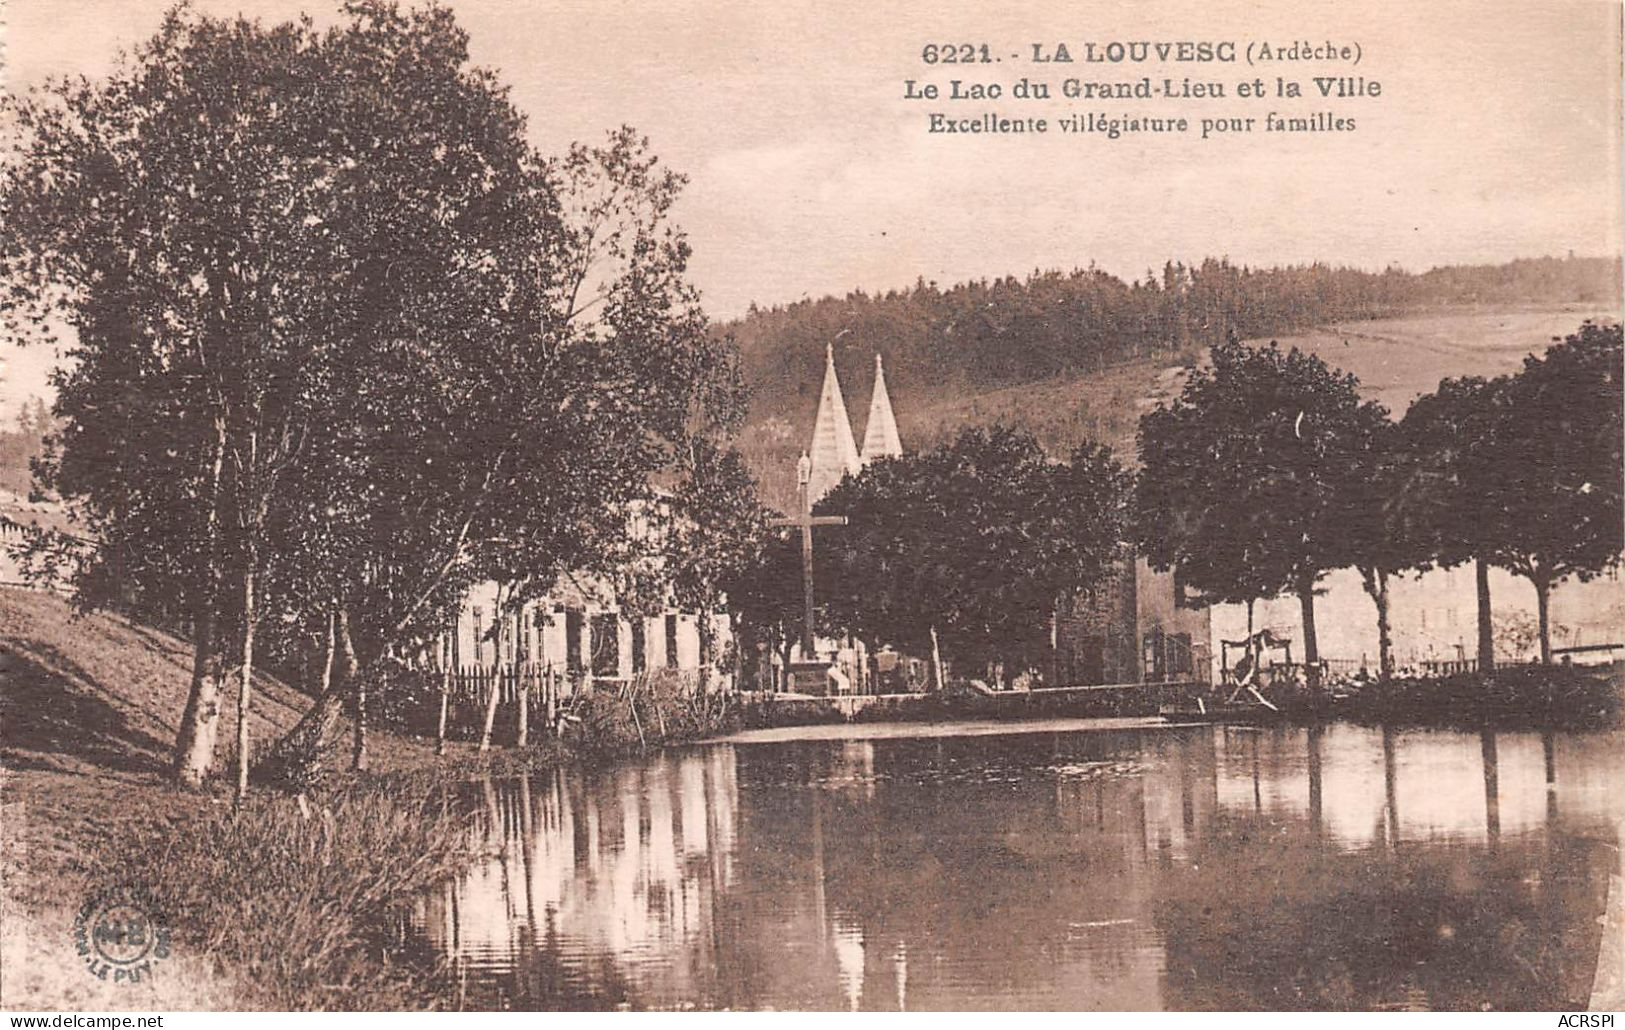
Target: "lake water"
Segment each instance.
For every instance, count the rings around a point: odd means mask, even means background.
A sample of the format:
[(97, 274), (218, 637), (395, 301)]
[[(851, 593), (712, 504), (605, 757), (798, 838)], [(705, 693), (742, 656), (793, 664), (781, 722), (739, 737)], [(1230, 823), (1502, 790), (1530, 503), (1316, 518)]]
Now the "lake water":
[(420, 901), (409, 931), (414, 944), (448, 959), (455, 984), (447, 1003), (472, 1008), (938, 1009), (1573, 1008), (1589, 998), (1610, 882), (1617, 870), (1624, 740), (1618, 735), (1393, 731), (1372, 728), (1096, 727), (1061, 722), (998, 727), (1003, 732), (803, 740), (784, 732), (680, 749), (603, 770), (571, 768), (469, 788), (476, 841), (491, 857)]

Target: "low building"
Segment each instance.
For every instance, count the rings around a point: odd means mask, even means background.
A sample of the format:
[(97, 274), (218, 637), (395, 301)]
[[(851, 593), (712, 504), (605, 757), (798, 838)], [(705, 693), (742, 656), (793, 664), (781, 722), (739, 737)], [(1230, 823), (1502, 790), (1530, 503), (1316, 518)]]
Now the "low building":
[[(644, 673), (665, 669), (697, 673), (702, 667), (700, 616), (671, 603), (652, 614), (629, 614), (611, 584), (598, 577), (574, 575), (564, 577), (546, 596), (517, 605), (502, 585), (494, 581), (477, 582), (467, 593), (438, 658), (458, 669), (527, 666), (575, 686), (597, 682), (625, 682)], [(713, 686), (729, 684), (732, 662), (724, 660), (732, 648), (732, 624), (719, 599), (718, 609), (711, 617), (711, 663), (720, 675), (710, 681)], [(637, 508), (629, 516), (632, 534), (647, 544), (658, 545), (653, 539), (659, 521), (647, 518), (647, 509)]]
[[(1477, 595), (1474, 569), (1471, 564), (1392, 577), (1389, 582), (1391, 638), (1395, 667), (1417, 673), (1444, 672), (1475, 667), (1477, 651)], [(1317, 649), (1332, 673), (1353, 673), (1362, 667), (1375, 674), (1378, 664), (1376, 609), (1356, 569), (1339, 569), (1322, 578), (1315, 601)], [(1584, 647), (1625, 642), (1625, 596), (1617, 569), (1589, 582), (1566, 581), (1553, 588), (1549, 606), (1553, 647)], [(1529, 581), (1492, 567), (1490, 585), (1498, 661), (1528, 661), (1538, 657), (1536, 594)], [(1254, 602), (1253, 627), (1292, 641), (1294, 662), (1302, 659), (1302, 617), (1300, 601), (1293, 595)], [(1247, 636), (1247, 606), (1230, 604), (1212, 607), (1212, 638), (1239, 640)]]
[[(600, 681), (620, 683), (644, 673), (663, 669), (696, 672), (702, 667), (699, 615), (670, 607), (654, 615), (626, 614), (608, 589), (566, 587), (516, 608), (502, 597), (499, 584), (488, 581), (471, 588), (459, 612), (449, 642), (453, 668), (533, 665), (580, 686)], [(731, 649), (732, 631), (728, 615), (713, 614), (713, 661), (719, 661)], [(731, 670), (720, 668), (723, 683)]]
[(1112, 574), (1096, 589), (1080, 593), (1059, 607), (1054, 621), (1054, 686), (1069, 686), (1206, 681), (1211, 667), (1210, 617), (1207, 608), (1186, 604), (1172, 574), (1156, 571), (1145, 560), (1126, 551)]

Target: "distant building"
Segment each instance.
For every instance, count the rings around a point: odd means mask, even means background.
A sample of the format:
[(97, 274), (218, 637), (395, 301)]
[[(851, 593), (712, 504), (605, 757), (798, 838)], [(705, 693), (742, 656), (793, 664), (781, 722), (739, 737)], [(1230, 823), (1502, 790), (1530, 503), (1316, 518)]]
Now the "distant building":
[[(454, 668), (531, 665), (577, 685), (624, 682), (643, 673), (666, 669), (695, 673), (701, 668), (699, 616), (672, 604), (652, 615), (635, 616), (624, 612), (612, 585), (594, 577), (574, 576), (565, 578), (548, 596), (515, 607), (501, 596), (499, 584), (491, 580), (477, 584), (466, 594), (449, 636), (450, 660)], [(713, 661), (720, 662), (732, 642), (731, 619), (718, 612), (713, 617)], [(647, 525), (634, 514), (637, 525)]]
[(902, 447), (885, 381), (882, 356), (877, 353), (875, 357), (876, 373), (862, 451), (856, 445), (833, 358), (833, 345), (826, 347), (826, 368), (809, 451), (811, 470), (808, 491), (809, 504), (815, 504), (848, 475), (855, 474), (876, 458), (902, 456)]
[(1158, 572), (1127, 548), (1111, 574), (1097, 588), (1073, 596), (1058, 606), (1054, 624), (1054, 686), (1206, 681), (1211, 663), (1210, 617), (1207, 608), (1183, 603), (1172, 573)]
[[(1391, 636), (1395, 665), (1424, 674), (1472, 665), (1477, 658), (1477, 592), (1472, 565), (1392, 577), (1389, 584)], [(1375, 608), (1355, 569), (1340, 569), (1324, 577), (1314, 604), (1318, 653), (1337, 672), (1354, 672), (1363, 666), (1374, 673), (1379, 665)], [(1625, 642), (1625, 592), (1616, 570), (1588, 583), (1566, 581), (1552, 589), (1550, 612), (1553, 647), (1589, 646)], [(1537, 618), (1534, 588), (1527, 580), (1492, 567), (1490, 577), (1492, 612), (1498, 631), (1498, 661), (1528, 661), (1538, 656), (1538, 643), (1513, 628), (1533, 629)], [(1295, 595), (1255, 602), (1253, 618), (1254, 629), (1269, 629), (1293, 642), (1293, 660), (1301, 660), (1302, 630), (1301, 606)], [(1213, 637), (1238, 640), (1246, 636), (1247, 614), (1244, 605), (1217, 605), (1212, 608)]]
[[(902, 456), (902, 447), (884, 377), (883, 358), (875, 354), (875, 377), (862, 451), (857, 448), (834, 361), (832, 344), (826, 347), (826, 367), (807, 458), (809, 462), (807, 506), (815, 505), (848, 475), (853, 475), (877, 458)], [(868, 650), (862, 640), (821, 638), (813, 642), (818, 655), (833, 655), (832, 690), (838, 693), (862, 692), (868, 690), (871, 673)], [(792, 650), (796, 659), (802, 658), (799, 643)], [(779, 663), (776, 655), (769, 660), (776, 669)]]

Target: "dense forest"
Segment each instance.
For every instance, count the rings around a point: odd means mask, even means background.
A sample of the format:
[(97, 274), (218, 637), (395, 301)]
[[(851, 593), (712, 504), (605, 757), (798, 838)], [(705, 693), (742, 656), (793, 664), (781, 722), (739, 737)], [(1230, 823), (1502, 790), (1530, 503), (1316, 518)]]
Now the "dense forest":
[(1621, 264), (1616, 258), (1527, 258), (1501, 265), (1444, 267), (1417, 274), (1395, 268), (1374, 272), (1318, 264), (1259, 269), (1211, 257), (1194, 266), (1173, 262), (1130, 283), (1094, 267), (963, 283), (946, 288), (921, 280), (911, 289), (875, 294), (861, 292), (751, 310), (742, 318), (718, 327), (738, 343), (745, 378), (752, 391), (751, 414), (740, 446), (762, 483), (768, 502), (783, 507), (794, 489), (780, 472), (791, 467), (814, 417), (826, 343), (836, 339), (836, 358), (857, 432), (866, 416), (872, 354), (884, 354), (891, 398), (899, 412), (1148, 360), (1177, 361), (1224, 340), (1282, 335), (1334, 322), (1384, 318), (1437, 309), (1555, 303), (1614, 304), (1620, 297)]

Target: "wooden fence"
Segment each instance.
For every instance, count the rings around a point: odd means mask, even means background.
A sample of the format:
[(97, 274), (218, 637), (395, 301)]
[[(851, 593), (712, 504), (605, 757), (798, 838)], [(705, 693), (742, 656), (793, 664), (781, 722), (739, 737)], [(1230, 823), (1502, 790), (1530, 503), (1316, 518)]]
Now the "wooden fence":
[(450, 737), (526, 745), (536, 730), (547, 736), (559, 735), (567, 722), (576, 721), (576, 700), (591, 693), (609, 692), (624, 698), (648, 697), (657, 684), (662, 695), (692, 698), (700, 692), (698, 671), (661, 669), (644, 672), (632, 677), (587, 677), (552, 663), (521, 663), (496, 666), (466, 665), (445, 674), (446, 692), (431, 701), (438, 714), (438, 737)]
[(513, 741), (522, 747), (528, 741), (533, 721), (540, 719), (542, 728), (549, 734), (556, 733), (562, 708), (575, 691), (566, 671), (550, 663), (521, 663), (496, 666), (464, 666), (451, 671), (447, 679), (447, 695), (441, 709), (441, 734), (445, 733), (447, 720), (462, 722), (452, 711), (478, 713), (482, 736), (488, 737), (494, 732), (499, 708), (510, 714), (501, 721), (514, 725)]

